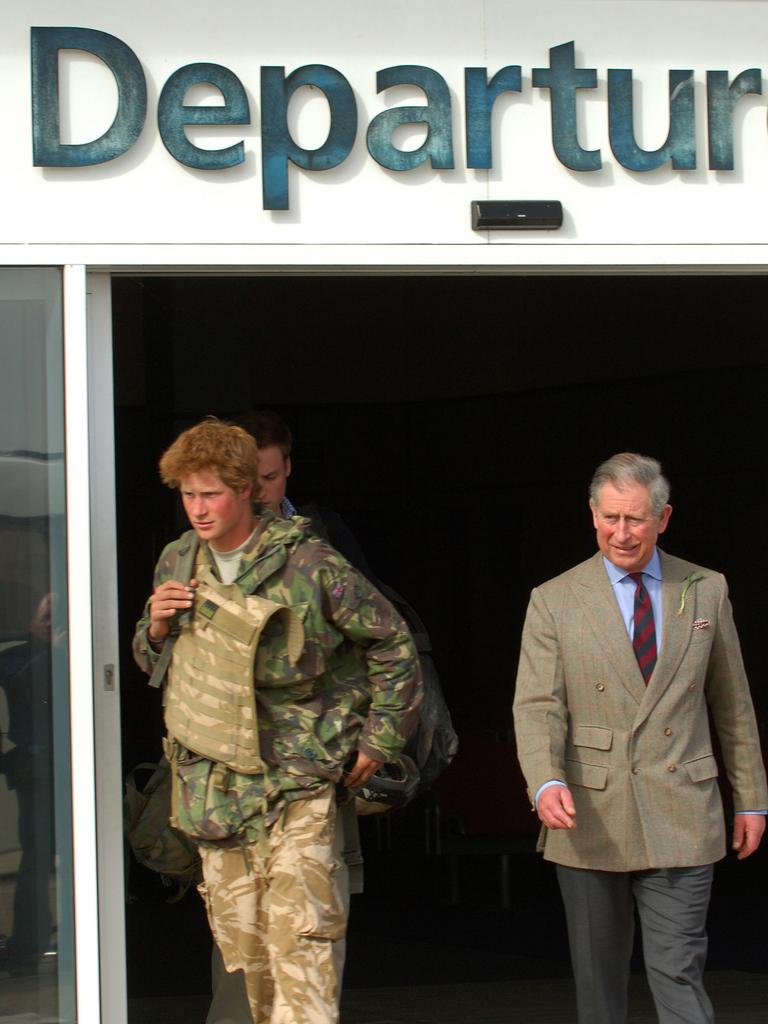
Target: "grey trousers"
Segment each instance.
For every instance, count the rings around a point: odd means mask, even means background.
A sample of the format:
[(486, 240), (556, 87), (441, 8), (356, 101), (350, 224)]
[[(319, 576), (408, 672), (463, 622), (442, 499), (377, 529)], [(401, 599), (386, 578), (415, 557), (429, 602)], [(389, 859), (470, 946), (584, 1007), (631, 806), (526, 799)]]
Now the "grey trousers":
[[(211, 954), (212, 998), (205, 1024), (253, 1024), (242, 971), (227, 972), (218, 945), (214, 941)], [(338, 887), (348, 918), (351, 892), (361, 891), (362, 885), (359, 832), (354, 814), (354, 803), (350, 802), (342, 808), (337, 816), (337, 826), (334, 838), (334, 849), (341, 866), (337, 875)], [(346, 937), (333, 942), (332, 952), (335, 971), (339, 982), (337, 987), (338, 999), (341, 994), (341, 984), (346, 954)]]
[(713, 874), (713, 865), (623, 873), (578, 869), (557, 865), (557, 875), (565, 907), (572, 963), (576, 985), (579, 1024), (627, 1024), (629, 971), (635, 930), (635, 905), (640, 919), (646, 973), (660, 1024), (713, 1024), (713, 1008), (702, 984), (707, 949), (706, 924)]

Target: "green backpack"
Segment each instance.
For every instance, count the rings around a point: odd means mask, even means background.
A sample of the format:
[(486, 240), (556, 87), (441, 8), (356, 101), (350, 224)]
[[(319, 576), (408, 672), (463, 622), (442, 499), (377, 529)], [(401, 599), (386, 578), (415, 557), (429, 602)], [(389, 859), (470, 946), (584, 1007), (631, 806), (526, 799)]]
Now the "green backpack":
[[(126, 789), (123, 808), (125, 837), (138, 863), (162, 875), (176, 889), (167, 902), (174, 903), (181, 899), (191, 884), (201, 881), (200, 861), (195, 843), (187, 836), (172, 827), (168, 821), (171, 802), (171, 770), (165, 755), (158, 763), (140, 763), (126, 776)], [(139, 778), (148, 772), (150, 777), (141, 785)]]

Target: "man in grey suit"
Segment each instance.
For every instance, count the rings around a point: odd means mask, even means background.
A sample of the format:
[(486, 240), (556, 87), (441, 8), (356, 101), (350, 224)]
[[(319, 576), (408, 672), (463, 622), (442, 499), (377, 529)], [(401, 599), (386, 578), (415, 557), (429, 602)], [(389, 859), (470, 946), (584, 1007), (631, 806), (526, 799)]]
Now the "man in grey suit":
[(599, 466), (590, 485), (590, 504), (599, 550), (594, 557), (532, 591), (525, 623), (514, 706), (519, 759), (542, 826), (538, 847), (556, 866), (565, 908), (577, 994), (579, 1024), (626, 1024), (628, 983), (636, 904), (641, 924), (646, 971), (661, 1024), (710, 1024), (714, 1016), (702, 979), (707, 944), (705, 927), (714, 863), (726, 854), (725, 827), (709, 721), (714, 723), (734, 801), (733, 847), (740, 860), (755, 852), (764, 833), (768, 793), (754, 713), (723, 575), (660, 552), (655, 543), (670, 521), (669, 486), (654, 458), (623, 452)]

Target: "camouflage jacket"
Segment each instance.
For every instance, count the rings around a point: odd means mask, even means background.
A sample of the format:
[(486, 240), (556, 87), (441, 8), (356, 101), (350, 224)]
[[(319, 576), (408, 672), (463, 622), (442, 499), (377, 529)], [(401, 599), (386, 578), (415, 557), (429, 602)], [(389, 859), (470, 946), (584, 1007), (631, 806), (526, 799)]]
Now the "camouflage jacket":
[[(390, 603), (336, 551), (309, 532), (309, 521), (299, 517), (280, 519), (263, 512), (257, 520), (257, 529), (243, 557), (236, 583), (245, 594), (255, 594), (293, 609), (303, 620), (305, 639), (303, 654), (291, 665), (279, 621), (265, 629), (258, 647), (254, 680), (261, 752), (266, 768), (263, 776), (240, 776), (230, 771), (215, 775), (228, 807), (237, 802), (242, 823), (239, 832), (251, 837), (264, 820), (273, 821), (285, 801), (315, 795), (341, 779), (344, 764), (355, 749), (384, 762), (395, 760), (416, 724), (422, 686), (418, 657), (407, 628)], [(149, 608), (147, 604), (134, 634), (134, 657), (144, 672), (151, 673), (158, 656), (148, 642)], [(164, 548), (155, 570), (154, 587), (174, 577), (180, 543), (178, 539)], [(201, 553), (217, 575), (214, 561), (204, 541)], [(227, 837), (212, 827), (210, 839)]]

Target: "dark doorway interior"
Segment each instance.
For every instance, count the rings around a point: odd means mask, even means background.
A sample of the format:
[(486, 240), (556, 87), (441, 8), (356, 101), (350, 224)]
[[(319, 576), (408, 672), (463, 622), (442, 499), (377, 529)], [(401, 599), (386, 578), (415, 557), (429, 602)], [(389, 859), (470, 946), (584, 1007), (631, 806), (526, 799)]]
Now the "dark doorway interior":
[[(367, 828), (368, 892), (353, 907), (347, 985), (487, 980), (562, 975), (568, 971), (561, 915), (551, 876), (531, 852), (532, 822), (514, 760), (509, 712), (523, 615), (530, 587), (590, 554), (594, 547), (585, 490), (594, 465), (617, 450), (643, 450), (659, 457), (672, 480), (675, 514), (665, 540), (670, 551), (721, 569), (729, 579), (762, 729), (768, 715), (759, 645), (764, 621), (762, 528), (767, 519), (765, 463), (766, 347), (755, 331), (765, 287), (761, 277), (713, 277), (329, 277), (276, 275), (265, 277), (124, 277), (113, 285), (124, 739), (125, 767), (158, 756), (162, 713), (130, 659), (130, 638), (160, 549), (182, 526), (175, 498), (156, 481), (156, 458), (181, 428), (212, 412), (224, 418), (254, 407), (277, 409), (296, 434), (291, 496), (297, 502), (313, 498), (341, 513), (360, 539), (375, 573), (405, 594), (428, 624), (442, 683), (464, 746), (438, 793), (448, 827), (483, 837), (458, 861), (424, 852), (423, 810)], [(129, 910), (129, 984), (134, 995), (206, 990), (207, 934), (195, 894), (167, 908), (153, 880), (134, 875), (136, 902)], [(768, 958), (765, 932), (727, 909), (749, 894), (755, 923), (766, 913), (766, 853), (743, 865), (723, 864), (713, 906), (712, 964), (764, 971)], [(511, 849), (510, 910), (500, 908), (499, 837), (523, 836)]]

